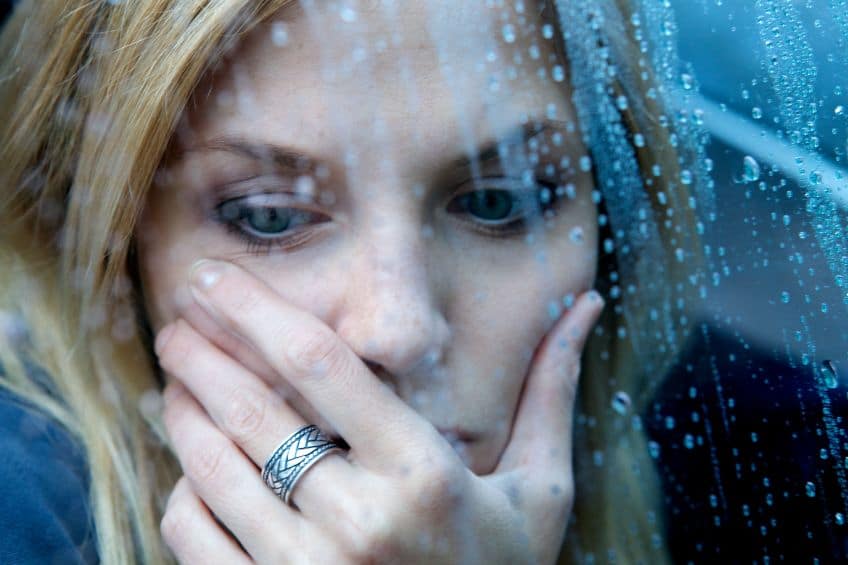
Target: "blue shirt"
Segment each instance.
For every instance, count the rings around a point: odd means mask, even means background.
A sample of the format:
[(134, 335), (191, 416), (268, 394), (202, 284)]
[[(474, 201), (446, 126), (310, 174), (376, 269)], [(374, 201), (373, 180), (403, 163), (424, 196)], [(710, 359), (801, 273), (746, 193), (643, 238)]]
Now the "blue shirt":
[(3, 565), (26, 564), (65, 564), (98, 563), (95, 533), (88, 500), (88, 474), (84, 451), (62, 426), (39, 410), (5, 389), (0, 388), (0, 561)]

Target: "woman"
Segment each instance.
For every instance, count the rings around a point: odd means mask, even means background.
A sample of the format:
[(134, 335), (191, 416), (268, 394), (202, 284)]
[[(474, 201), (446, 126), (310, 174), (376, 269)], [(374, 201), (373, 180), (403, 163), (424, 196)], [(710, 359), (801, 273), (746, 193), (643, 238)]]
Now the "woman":
[[(633, 562), (665, 561), (659, 489), (638, 414), (687, 333), (685, 312), (701, 280), (691, 187), (700, 180), (686, 122), (668, 119), (637, 43), (641, 22), (626, 3), (587, 10), (582, 4), (518, 3), (509, 10), (498, 4), (265, 2), (151, 2), (34, 2), (20, 6), (3, 34), (2, 135), (3, 309), (16, 315), (29, 334), (3, 337), (2, 358), (8, 390), (60, 421), (84, 450), (99, 557), (106, 562), (244, 562), (378, 560), (409, 562), (584, 561), (606, 555)], [(315, 441), (330, 447), (288, 485), (273, 462), (281, 442), (310, 423), (327, 433)], [(151, 401), (164, 386), (165, 442), (158, 442)], [(607, 69), (600, 94), (584, 80), (597, 68)], [(575, 422), (575, 478), (571, 478), (571, 423)], [(612, 303), (602, 313), (593, 285)], [(572, 410), (578, 373), (581, 394)]]

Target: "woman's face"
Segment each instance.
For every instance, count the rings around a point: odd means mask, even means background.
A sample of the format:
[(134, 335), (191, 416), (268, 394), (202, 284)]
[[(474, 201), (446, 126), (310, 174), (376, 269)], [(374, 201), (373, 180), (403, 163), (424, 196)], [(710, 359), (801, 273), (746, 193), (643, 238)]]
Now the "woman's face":
[[(185, 282), (194, 261), (205, 256), (236, 262), (275, 289), (284, 299), (322, 319), (405, 400), (445, 434), (476, 473), (492, 469), (506, 442), (532, 354), (568, 299), (592, 286), (596, 272), (597, 218), (585, 157), (550, 28), (530, 10), (430, 1), (372, 2), (353, 9), (322, 2), (292, 4), (249, 34), (221, 68), (198, 88), (150, 194), (136, 235), (147, 311), (155, 331), (179, 316), (200, 327), (212, 323), (190, 299)], [(280, 389), (309, 421), (324, 421), (284, 384)]]

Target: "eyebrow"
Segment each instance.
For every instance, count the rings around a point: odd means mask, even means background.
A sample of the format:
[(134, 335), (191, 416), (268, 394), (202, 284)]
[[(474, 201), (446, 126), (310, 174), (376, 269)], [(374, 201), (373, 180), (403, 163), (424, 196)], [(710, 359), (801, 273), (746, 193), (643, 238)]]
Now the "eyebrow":
[[(322, 161), (311, 158), (306, 154), (293, 148), (265, 142), (250, 140), (242, 136), (234, 135), (225, 135), (190, 147), (178, 153), (178, 158), (183, 158), (186, 154), (221, 151), (237, 154), (261, 162), (272, 163), (280, 169), (308, 173), (316, 172)], [(448, 167), (454, 169), (473, 167), (475, 163), (482, 163), (498, 158), (503, 143), (525, 143), (538, 136), (553, 130), (566, 130), (569, 122), (547, 119), (532, 120), (514, 127), (504, 135), (488, 140), (481, 145), (476, 155), (471, 156), (464, 154), (449, 162)]]
[(538, 136), (553, 130), (567, 130), (568, 123), (563, 121), (548, 119), (540, 119), (527, 122), (514, 127), (506, 134), (484, 142), (480, 147), (477, 154), (473, 156), (463, 155), (455, 159), (451, 164), (451, 168), (464, 168), (473, 167), (475, 163), (487, 162), (500, 156), (500, 149), (504, 142), (515, 144), (523, 144)]
[(234, 135), (228, 135), (214, 138), (199, 145), (189, 147), (178, 154), (179, 158), (183, 158), (185, 154), (222, 151), (237, 154), (261, 162), (271, 162), (279, 168), (304, 172), (313, 172), (319, 166), (317, 162), (304, 153), (292, 148), (264, 142), (250, 140), (242, 136)]

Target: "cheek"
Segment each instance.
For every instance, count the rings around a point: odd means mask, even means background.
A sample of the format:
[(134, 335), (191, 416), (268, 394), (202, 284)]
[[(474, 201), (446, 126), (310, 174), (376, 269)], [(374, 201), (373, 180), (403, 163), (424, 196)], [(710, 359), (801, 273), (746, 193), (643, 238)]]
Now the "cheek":
[(593, 237), (581, 244), (565, 243), (544, 246), (546, 258), (541, 262), (531, 253), (528, 258), (511, 265), (509, 269), (491, 270), (475, 269), (468, 272), (459, 288), (472, 289), (464, 294), (454, 320), (457, 340), (454, 345), (465, 359), (474, 366), (473, 373), (481, 380), (466, 392), (470, 396), (491, 396), (490, 409), (495, 402), (503, 405), (503, 417), (511, 416), (533, 353), (547, 333), (563, 312), (569, 296), (576, 299), (593, 285), (597, 259)]
[(190, 303), (191, 298), (186, 285), (189, 271), (193, 262), (203, 256), (203, 251), (209, 247), (194, 241), (189, 230), (180, 231), (177, 224), (148, 209), (140, 220), (136, 230), (136, 238), (138, 250), (138, 267), (144, 294), (144, 306), (153, 330), (157, 331), (166, 324), (175, 320)]

